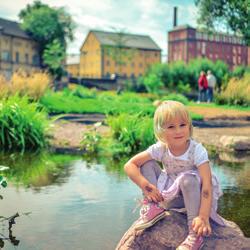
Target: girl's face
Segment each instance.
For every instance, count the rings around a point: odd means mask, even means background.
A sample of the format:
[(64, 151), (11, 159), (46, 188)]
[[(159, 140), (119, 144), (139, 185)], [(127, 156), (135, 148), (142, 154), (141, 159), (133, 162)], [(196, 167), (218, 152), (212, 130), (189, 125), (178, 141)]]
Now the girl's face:
[(171, 120), (166, 124), (165, 129), (164, 138), (167, 143), (169, 147), (177, 147), (186, 146), (186, 143), (190, 136), (190, 129), (188, 121), (184, 121), (181, 117), (177, 117), (172, 120)]

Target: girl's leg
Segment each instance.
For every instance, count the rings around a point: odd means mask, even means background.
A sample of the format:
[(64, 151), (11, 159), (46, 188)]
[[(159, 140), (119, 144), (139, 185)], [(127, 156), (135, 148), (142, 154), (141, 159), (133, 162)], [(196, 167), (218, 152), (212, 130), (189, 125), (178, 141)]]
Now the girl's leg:
[[(158, 203), (153, 202), (149, 202), (148, 200), (144, 198), (143, 201), (142, 207), (140, 210), (140, 217), (135, 226), (135, 230), (138, 230), (142, 229), (147, 228), (155, 224), (156, 222), (165, 217), (165, 213), (164, 209), (159, 206)], [(153, 160), (146, 162), (140, 169), (142, 175), (152, 184), (156, 186), (157, 186), (157, 180), (161, 172), (161, 169), (157, 162)]]
[(188, 224), (189, 228), (191, 227), (193, 219), (198, 216), (199, 212), (200, 204), (200, 194), (201, 196), (200, 186), (199, 182), (195, 176), (189, 175), (184, 175), (180, 183), (180, 187), (182, 192), (183, 197), (185, 206), (187, 211)]
[(151, 161), (147, 161), (145, 164), (140, 167), (141, 174), (152, 184), (156, 186), (157, 186), (157, 182), (158, 178), (161, 173), (161, 169), (158, 163), (154, 160), (149, 160)]
[(204, 242), (203, 237), (200, 236), (198, 237), (191, 227), (192, 223), (192, 220), (197, 216), (198, 216), (200, 205), (200, 186), (199, 182), (195, 176), (189, 175), (185, 175), (181, 181), (180, 186), (184, 200), (185, 205), (187, 212), (188, 223), (189, 229), (189, 233), (185, 240), (178, 246), (177, 250), (197, 249), (198, 250), (202, 247)]

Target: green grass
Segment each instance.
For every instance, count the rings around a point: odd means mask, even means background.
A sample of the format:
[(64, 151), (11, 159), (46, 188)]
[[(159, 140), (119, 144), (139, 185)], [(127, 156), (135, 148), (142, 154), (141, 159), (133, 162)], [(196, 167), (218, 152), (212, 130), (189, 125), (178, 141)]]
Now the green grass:
[(228, 110), (246, 111), (250, 111), (250, 107), (244, 107), (236, 105), (220, 105), (213, 103), (202, 103), (198, 104), (194, 102), (189, 102), (188, 105), (189, 106), (205, 107), (216, 108), (220, 108)]
[[(97, 113), (109, 115), (130, 114), (137, 114), (153, 116), (155, 109), (150, 99), (135, 93), (130, 93), (126, 92), (120, 95), (116, 95), (115, 93), (110, 91), (102, 92), (81, 92), (81, 98), (79, 94), (75, 95), (68, 90), (64, 90), (63, 92), (49, 92), (42, 98), (40, 102), (47, 110), (47, 112), (59, 114), (64, 113), (71, 113), (88, 114)], [(202, 120), (203, 116), (196, 114), (192, 113), (191, 115), (193, 120)], [(181, 95), (177, 95), (176, 98), (186, 101)], [(176, 97), (171, 94), (172, 99)], [(167, 95), (166, 97), (163, 99), (167, 99)]]

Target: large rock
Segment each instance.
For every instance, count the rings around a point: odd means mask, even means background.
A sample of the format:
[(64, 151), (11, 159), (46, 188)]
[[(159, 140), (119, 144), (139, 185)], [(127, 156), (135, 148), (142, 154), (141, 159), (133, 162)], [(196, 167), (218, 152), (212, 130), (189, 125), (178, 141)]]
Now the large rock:
[[(186, 221), (186, 215), (173, 211), (169, 211), (164, 218), (153, 226), (149, 228), (144, 230), (136, 231), (134, 229), (135, 222), (124, 235), (117, 246), (116, 250), (173, 250), (184, 240), (188, 233), (188, 229)], [(245, 238), (243, 234), (239, 228), (235, 223), (224, 220), (228, 226), (224, 227), (220, 226), (214, 223), (212, 225), (213, 231), (211, 236), (205, 238), (205, 244), (202, 250), (250, 250), (250, 238)]]
[(222, 148), (229, 149), (227, 150), (245, 151), (250, 151), (250, 137), (246, 136), (229, 136), (223, 135), (225, 136), (221, 136), (219, 142)]

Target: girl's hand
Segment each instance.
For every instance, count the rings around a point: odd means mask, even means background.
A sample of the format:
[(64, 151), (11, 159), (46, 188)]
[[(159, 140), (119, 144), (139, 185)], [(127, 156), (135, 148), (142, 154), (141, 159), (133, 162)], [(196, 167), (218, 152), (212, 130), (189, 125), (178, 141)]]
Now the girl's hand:
[(192, 228), (195, 233), (199, 236), (206, 236), (210, 235), (212, 231), (211, 228), (209, 221), (209, 219), (205, 219), (199, 216), (197, 216), (197, 217), (193, 219), (192, 224)]
[(152, 184), (150, 183), (145, 184), (142, 189), (145, 196), (148, 200), (148, 201), (153, 202), (157, 202), (155, 203), (163, 201), (163, 198), (161, 194), (157, 188)]

